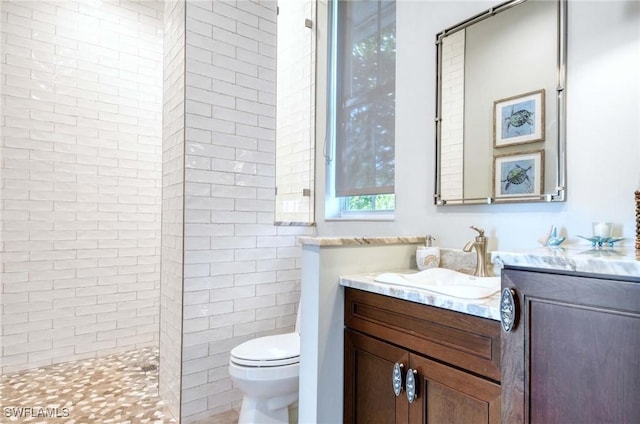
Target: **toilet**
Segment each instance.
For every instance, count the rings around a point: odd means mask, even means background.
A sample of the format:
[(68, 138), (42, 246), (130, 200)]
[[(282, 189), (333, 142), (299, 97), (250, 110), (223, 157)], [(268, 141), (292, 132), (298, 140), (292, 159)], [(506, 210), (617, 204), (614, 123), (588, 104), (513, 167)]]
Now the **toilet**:
[(285, 424), (289, 422), (288, 406), (298, 400), (299, 377), (300, 338), (297, 322), (296, 331), (291, 333), (261, 337), (242, 343), (230, 351), (229, 373), (235, 385), (244, 394), (238, 424), (261, 423), (281, 423)]

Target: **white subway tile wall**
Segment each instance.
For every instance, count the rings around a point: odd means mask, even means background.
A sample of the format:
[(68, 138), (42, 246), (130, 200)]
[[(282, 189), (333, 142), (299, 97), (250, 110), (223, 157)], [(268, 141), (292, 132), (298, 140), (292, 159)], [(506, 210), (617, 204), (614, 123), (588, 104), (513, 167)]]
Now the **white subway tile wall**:
[(442, 114), (443, 118), (441, 132), (441, 194), (443, 199), (463, 199), (464, 178), (463, 174), (464, 158), (464, 73), (465, 29), (447, 36), (446, 41), (443, 45), (442, 78), (442, 92), (446, 94), (446, 100), (442, 104)]
[(118, 2), (65, 1), (61, 2), (4, 0), (0, 3), (1, 123), (1, 203), (2, 293), (1, 364), (3, 373), (158, 344), (160, 267), (162, 42), (162, 2), (126, 0)]
[(162, 167), (162, 260), (160, 302), (160, 347), (159, 388), (160, 396), (175, 417), (180, 417), (180, 403), (182, 356), (182, 304), (184, 263), (183, 259), (184, 213), (184, 127), (185, 89), (184, 76), (185, 54), (185, 2), (180, 0), (164, 2), (164, 71), (163, 102)]
[[(166, 365), (160, 367), (160, 386), (168, 405), (188, 423), (237, 406), (242, 398), (226, 372), (230, 349), (248, 338), (293, 330), (300, 286), (300, 250), (295, 237), (314, 233), (309, 227), (274, 227), (275, 147), (275, 2), (174, 2), (124, 1), (113, 3), (3, 1), (0, 6), (2, 29), (2, 117), (2, 360), (3, 372), (105, 354), (158, 343)], [(162, 98), (163, 24), (167, 26), (164, 38), (164, 102)]]
[(186, 8), (186, 113), (184, 288), (182, 422), (189, 423), (238, 406), (242, 395), (233, 385), (228, 374), (229, 351), (239, 343), (258, 336), (293, 331), (300, 291), (300, 247), (297, 243), (297, 235), (314, 233), (311, 227), (274, 227), (275, 199), (275, 129), (276, 1), (209, 1), (188, 2)]

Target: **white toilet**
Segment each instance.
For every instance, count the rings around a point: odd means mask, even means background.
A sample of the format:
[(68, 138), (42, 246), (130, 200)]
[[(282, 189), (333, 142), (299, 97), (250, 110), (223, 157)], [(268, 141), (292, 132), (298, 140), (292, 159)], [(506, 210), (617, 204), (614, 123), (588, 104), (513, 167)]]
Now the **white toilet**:
[(240, 344), (231, 350), (229, 366), (229, 373), (235, 385), (242, 391), (244, 395), (238, 424), (289, 423), (288, 407), (298, 399), (299, 387), (299, 372), (300, 338), (296, 324), (296, 332), (257, 338)]

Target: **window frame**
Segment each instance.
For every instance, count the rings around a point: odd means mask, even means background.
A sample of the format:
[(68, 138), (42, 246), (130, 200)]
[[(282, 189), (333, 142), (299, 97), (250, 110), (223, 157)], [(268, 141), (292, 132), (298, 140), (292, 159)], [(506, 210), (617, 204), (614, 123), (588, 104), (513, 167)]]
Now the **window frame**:
[[(328, 42), (327, 85), (327, 140), (329, 152), (325, 152), (327, 176), (326, 181), (327, 188), (325, 208), (325, 219), (393, 220), (397, 206), (397, 200), (395, 192), (395, 178), (394, 176), (393, 193), (364, 193), (351, 196), (335, 196), (335, 182), (337, 167), (337, 160), (335, 156), (338, 131), (338, 105), (342, 102), (351, 107), (357, 103), (370, 102), (376, 93), (388, 92), (391, 84), (393, 85), (394, 107), (394, 121), (395, 119), (395, 74), (393, 80), (369, 90), (353, 95), (339, 96), (343, 78), (342, 74), (338, 75), (338, 57), (342, 54), (339, 50), (339, 28), (338, 24), (339, 0), (331, 0), (329, 4), (328, 22), (329, 32)], [(349, 198), (357, 196), (377, 196), (380, 195), (393, 195), (394, 209), (362, 210), (351, 210), (346, 207)], [(380, 17), (378, 17), (377, 29), (378, 39), (380, 32)], [(394, 175), (395, 173), (395, 147), (394, 149)], [(394, 32), (396, 18), (394, 12)], [(395, 143), (395, 124), (394, 126), (394, 145)]]

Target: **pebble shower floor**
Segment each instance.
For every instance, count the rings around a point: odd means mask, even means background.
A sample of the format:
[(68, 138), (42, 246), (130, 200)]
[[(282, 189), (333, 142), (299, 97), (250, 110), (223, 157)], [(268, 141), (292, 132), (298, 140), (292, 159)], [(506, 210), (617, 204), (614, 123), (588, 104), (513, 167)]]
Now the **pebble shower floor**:
[(144, 348), (138, 350), (92, 359), (58, 364), (40, 368), (26, 370), (2, 376), (0, 383), (0, 422), (85, 424), (127, 423), (136, 424), (151, 423), (156, 424), (177, 423), (158, 395), (158, 350), (151, 348)]

